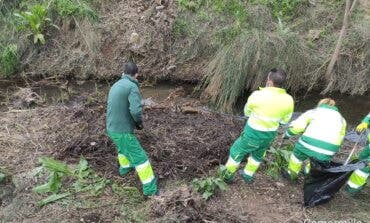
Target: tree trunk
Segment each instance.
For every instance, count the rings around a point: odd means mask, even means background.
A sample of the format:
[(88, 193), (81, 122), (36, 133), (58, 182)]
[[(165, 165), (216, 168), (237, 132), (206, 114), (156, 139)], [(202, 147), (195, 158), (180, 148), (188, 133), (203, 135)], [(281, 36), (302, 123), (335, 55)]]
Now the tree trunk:
[[(344, 15), (342, 29), (341, 29), (339, 37), (333, 54), (332, 56), (325, 75), (326, 80), (329, 85), (332, 80), (332, 75), (334, 66), (338, 58), (340, 51), (341, 46), (345, 35), (347, 30), (351, 6), (351, 0), (346, 0), (345, 13)], [(356, 1), (357, 0), (354, 0), (354, 4)]]

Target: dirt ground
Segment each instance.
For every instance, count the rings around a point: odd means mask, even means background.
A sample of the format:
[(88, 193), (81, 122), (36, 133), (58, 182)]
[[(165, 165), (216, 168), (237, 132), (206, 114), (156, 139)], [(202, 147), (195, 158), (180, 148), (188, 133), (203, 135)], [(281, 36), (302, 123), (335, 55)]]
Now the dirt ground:
[(191, 99), (186, 101), (174, 100), (181, 91), (175, 90), (164, 102), (158, 103), (153, 102), (145, 108), (144, 122), (145, 126), (144, 131), (137, 131), (138, 138), (148, 153), (159, 181), (161, 194), (157, 199), (143, 200), (141, 196), (133, 203), (131, 195), (120, 197), (108, 190), (98, 197), (79, 195), (39, 208), (36, 204), (41, 197), (30, 190), (44, 179), (37, 176), (38, 158), (42, 156), (51, 156), (70, 164), (76, 164), (82, 154), (98, 174), (120, 184), (140, 188), (137, 177), (133, 172), (124, 178), (118, 176), (115, 147), (105, 133), (105, 100), (106, 92), (97, 92), (93, 94), (83, 94), (77, 97), (74, 102), (49, 105), (42, 103), (40, 98), (34, 96), (23, 102), (20, 108), (14, 110), (14, 102), (19, 102), (19, 98), (9, 99), (9, 107), (13, 102), (13, 108), (0, 114), (0, 169), (9, 176), (0, 185), (0, 222), (302, 222), (306, 219), (317, 220), (341, 220), (354, 219), (364, 222), (370, 221), (369, 210), (369, 187), (365, 188), (359, 197), (353, 198), (342, 192), (332, 201), (325, 205), (307, 209), (302, 206), (302, 181), (293, 185), (283, 180), (275, 180), (265, 174), (264, 167), (258, 172), (255, 183), (246, 185), (239, 177), (229, 186), (227, 191), (218, 194), (206, 203), (192, 188), (190, 183), (192, 179), (213, 174), (219, 165), (226, 161), (229, 147), (241, 132), (244, 124), (242, 120), (199, 110), (199, 103)]

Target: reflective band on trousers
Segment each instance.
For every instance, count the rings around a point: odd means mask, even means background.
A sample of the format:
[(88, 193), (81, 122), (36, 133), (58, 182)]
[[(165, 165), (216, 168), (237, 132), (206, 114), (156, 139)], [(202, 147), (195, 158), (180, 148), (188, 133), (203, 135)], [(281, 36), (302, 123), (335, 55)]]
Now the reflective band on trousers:
[(254, 174), (255, 173), (248, 170), (244, 169), (243, 172), (247, 175), (253, 177)]
[(128, 168), (130, 167), (130, 163), (126, 156), (122, 155), (123, 154), (118, 154), (118, 159), (119, 163), (122, 168)]
[(306, 143), (300, 139), (299, 142), (301, 144), (308, 149), (309, 149), (318, 153), (319, 153), (331, 156), (335, 154), (335, 152), (327, 150), (311, 145)]
[(135, 167), (137, 170), (143, 169), (150, 165), (150, 163), (148, 159), (147, 161), (142, 164), (139, 165)]
[(357, 189), (361, 187), (362, 186), (357, 185), (354, 183), (350, 181), (348, 181), (347, 184), (352, 188)]
[(300, 164), (303, 162), (300, 160), (292, 153), (291, 158), (294, 163)]
[(363, 178), (368, 178), (370, 174), (364, 172), (360, 170), (356, 170), (354, 173), (359, 176)]
[(278, 124), (277, 127), (267, 128), (252, 122), (251, 119), (248, 119), (248, 125), (255, 130), (260, 131), (276, 131), (278, 128)]
[(254, 157), (250, 156), (248, 159), (248, 161), (244, 169), (244, 172), (245, 174), (251, 176), (252, 178), (255, 172), (256, 172), (258, 168), (261, 163), (261, 162), (258, 161), (252, 158)]
[(230, 155), (228, 159), (228, 160), (225, 166), (226, 166), (226, 169), (231, 173), (237, 172), (236, 171), (237, 169), (240, 163), (240, 162), (235, 161)]
[(142, 164), (135, 167), (138, 173), (140, 179), (142, 183), (142, 184), (146, 184), (151, 182), (155, 177), (149, 161), (148, 159), (147, 161)]

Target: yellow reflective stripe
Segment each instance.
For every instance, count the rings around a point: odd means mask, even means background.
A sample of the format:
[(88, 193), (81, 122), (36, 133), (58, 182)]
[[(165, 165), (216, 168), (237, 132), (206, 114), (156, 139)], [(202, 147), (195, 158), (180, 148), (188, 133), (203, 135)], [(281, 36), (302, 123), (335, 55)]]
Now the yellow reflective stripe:
[(352, 188), (357, 189), (361, 187), (361, 185), (358, 185), (354, 183), (350, 180), (347, 182), (347, 186), (348, 185)]
[(139, 165), (135, 167), (135, 168), (139, 170), (142, 169), (147, 168), (145, 167), (150, 166), (150, 163), (148, 159), (147, 161), (142, 164)]
[(253, 176), (255, 172), (256, 172), (261, 163), (262, 162), (257, 161), (250, 156), (248, 159), (248, 161), (244, 169), (244, 172), (246, 175)]
[(277, 130), (279, 126), (278, 124), (274, 127), (268, 127), (262, 126), (262, 125), (257, 123), (253, 120), (252, 119), (248, 119), (248, 125), (255, 130), (260, 131), (275, 131)]
[(302, 166), (302, 161), (300, 161), (293, 153), (290, 157), (289, 163), (288, 165), (288, 169), (293, 172), (297, 174), (299, 174), (300, 171)]
[(231, 173), (237, 172), (236, 171), (237, 169), (240, 163), (240, 162), (235, 161), (230, 155), (229, 158), (226, 164), (225, 165), (227, 170)]
[(291, 158), (292, 162), (293, 162), (297, 164), (301, 164), (303, 162), (297, 158), (293, 153), (290, 158)]
[(255, 172), (251, 172), (251, 171), (244, 169), (243, 172), (247, 175), (251, 177), (253, 177), (253, 176)]
[(370, 175), (360, 170), (356, 170), (350, 177), (348, 182), (347, 183), (349, 186), (355, 189), (357, 189), (365, 185), (367, 178)]
[(130, 163), (127, 157), (122, 154), (118, 154), (118, 160), (121, 167), (126, 168), (130, 167)]
[(146, 162), (142, 164), (135, 167), (135, 168), (138, 173), (140, 180), (142, 183), (143, 184), (150, 183), (154, 178), (154, 174), (151, 166), (149, 160), (146, 161)]
[(155, 179), (154, 175), (152, 176), (146, 180), (141, 180), (142, 184), (146, 184), (151, 182), (153, 182), (151, 181)]
[(261, 163), (262, 162), (255, 160), (251, 155), (248, 159), (248, 163), (249, 163), (255, 166), (259, 166)]
[(308, 149), (309, 149), (315, 152), (331, 156), (335, 154), (335, 152), (327, 150), (311, 145), (306, 143), (300, 139), (298, 142), (302, 145)]
[(356, 170), (354, 173), (359, 176), (366, 179), (368, 178), (370, 174), (364, 172), (360, 170)]

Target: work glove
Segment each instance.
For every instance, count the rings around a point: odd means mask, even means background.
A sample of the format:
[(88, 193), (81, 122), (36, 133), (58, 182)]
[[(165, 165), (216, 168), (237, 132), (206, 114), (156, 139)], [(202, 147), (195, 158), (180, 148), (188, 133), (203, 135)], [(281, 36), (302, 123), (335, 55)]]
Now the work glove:
[(143, 129), (143, 125), (142, 122), (139, 122), (135, 123), (135, 125), (136, 129), (141, 130)]
[(359, 133), (363, 132), (364, 131), (368, 128), (368, 124), (365, 122), (363, 122), (356, 127), (356, 132)]

